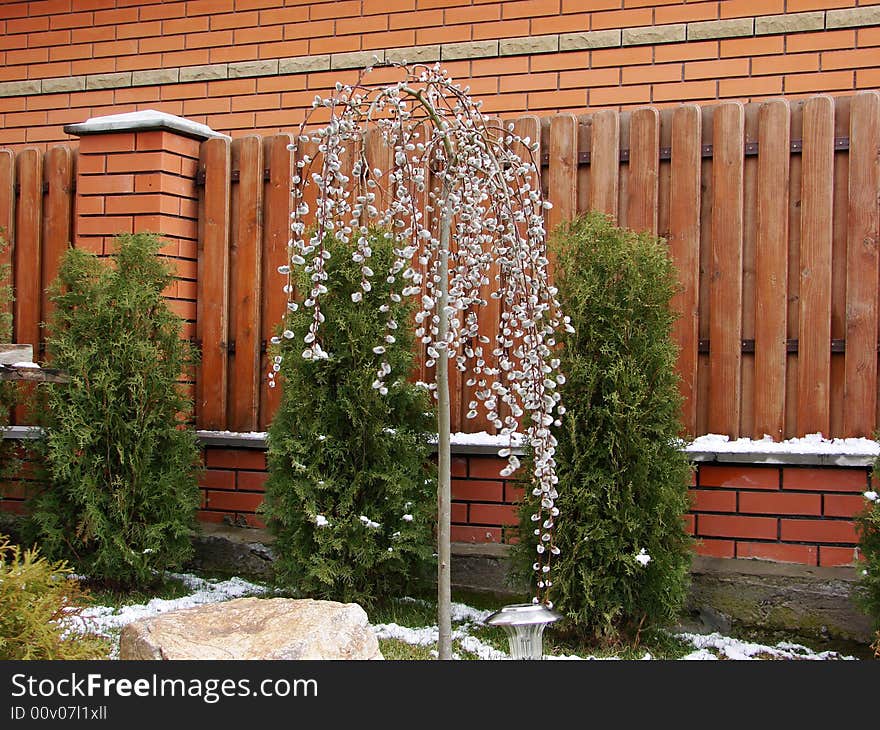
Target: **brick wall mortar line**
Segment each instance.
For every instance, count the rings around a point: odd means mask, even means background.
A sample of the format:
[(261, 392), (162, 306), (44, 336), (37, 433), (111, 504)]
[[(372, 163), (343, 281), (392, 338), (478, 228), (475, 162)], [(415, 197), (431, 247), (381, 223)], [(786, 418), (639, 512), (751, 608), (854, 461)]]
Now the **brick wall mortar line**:
[[(572, 33), (551, 34), (532, 38), (528, 36), (440, 44), (423, 44), (431, 59), (470, 60), (553, 52), (555, 46), (562, 52), (600, 48), (697, 42), (730, 38), (759, 37), (880, 26), (880, 4), (853, 8), (757, 16)], [(196, 80), (190, 76), (206, 74), (205, 80), (224, 80), (228, 78), (255, 78), (271, 76), (307, 74), (318, 69), (351, 68), (363, 65), (362, 56), (401, 59), (403, 50), (417, 54), (422, 45), (383, 50), (301, 56), (285, 58), (116, 72), (0, 82), (0, 98), (58, 93), (58, 87), (89, 91), (117, 89), (148, 85), (164, 86)], [(533, 50), (513, 54), (511, 49), (533, 47)]]

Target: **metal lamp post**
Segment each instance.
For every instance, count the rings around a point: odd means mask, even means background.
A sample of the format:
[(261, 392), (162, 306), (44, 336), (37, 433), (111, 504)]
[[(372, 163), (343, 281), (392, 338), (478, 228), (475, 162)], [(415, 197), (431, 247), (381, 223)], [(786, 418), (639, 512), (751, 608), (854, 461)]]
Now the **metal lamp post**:
[(545, 627), (561, 618), (560, 614), (542, 604), (529, 604), (509, 604), (485, 619), (488, 625), (503, 627), (507, 635), (512, 659), (523, 660), (539, 660), (543, 658), (543, 645), (542, 638)]

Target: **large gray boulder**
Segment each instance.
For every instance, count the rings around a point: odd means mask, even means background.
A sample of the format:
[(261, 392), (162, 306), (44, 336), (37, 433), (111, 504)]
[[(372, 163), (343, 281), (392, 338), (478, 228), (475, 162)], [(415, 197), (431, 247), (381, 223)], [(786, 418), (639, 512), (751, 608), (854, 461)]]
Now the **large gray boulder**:
[(336, 660), (364, 660), (383, 659), (374, 633), (370, 628), (365, 610), (357, 604), (307, 599), (261, 598), (243, 598), (221, 603), (180, 610), (133, 622), (123, 628), (120, 640), (120, 660), (249, 660), (300, 660), (313, 659)]

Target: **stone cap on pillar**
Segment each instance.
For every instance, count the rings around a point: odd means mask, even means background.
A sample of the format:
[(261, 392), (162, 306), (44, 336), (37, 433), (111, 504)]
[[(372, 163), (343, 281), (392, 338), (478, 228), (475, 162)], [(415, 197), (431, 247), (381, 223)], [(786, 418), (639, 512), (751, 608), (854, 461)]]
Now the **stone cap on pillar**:
[(159, 130), (175, 132), (180, 135), (201, 140), (212, 138), (221, 138), (230, 139), (229, 136), (215, 131), (206, 125), (184, 118), (154, 110), (148, 109), (139, 111), (91, 118), (81, 123), (65, 125), (63, 129), (68, 134), (79, 136), (117, 132), (142, 132)]

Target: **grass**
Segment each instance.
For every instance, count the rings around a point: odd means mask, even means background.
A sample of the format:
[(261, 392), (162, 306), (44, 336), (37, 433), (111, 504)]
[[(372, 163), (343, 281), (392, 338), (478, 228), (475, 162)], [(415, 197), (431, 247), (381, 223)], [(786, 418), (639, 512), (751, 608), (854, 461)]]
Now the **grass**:
[[(693, 651), (693, 647), (668, 632), (660, 630), (645, 632), (639, 645), (634, 647), (624, 646), (596, 647), (558, 637), (551, 626), (544, 633), (544, 653), (551, 656), (594, 656), (598, 658), (642, 659), (647, 651), (656, 659), (677, 659)], [(434, 595), (425, 595), (418, 598), (396, 599), (382, 603), (371, 612), (370, 621), (374, 624), (394, 623), (403, 626), (413, 628), (435, 625), (437, 621)], [(386, 659), (407, 660), (432, 659), (431, 647), (417, 646), (393, 639), (380, 639), (380, 648)], [(516, 602), (516, 598), (488, 593), (457, 591), (453, 593), (453, 601), (481, 610), (496, 610), (503, 605)], [(497, 650), (508, 653), (509, 647), (507, 636), (501, 628), (471, 623), (468, 627), (468, 634)], [(459, 641), (453, 641), (453, 651), (463, 659), (478, 659), (476, 655), (465, 650)]]
[(432, 660), (436, 658), (436, 652), (432, 654), (432, 647), (412, 645), (402, 641), (391, 639), (381, 639), (379, 643), (380, 650), (385, 660), (403, 660), (407, 661), (418, 660)]
[[(694, 651), (693, 646), (666, 630), (653, 628), (642, 633), (638, 645), (593, 646), (560, 634), (550, 625), (544, 633), (544, 651), (547, 656), (570, 656), (640, 660), (648, 653), (655, 659), (671, 660), (680, 658)], [(370, 624), (396, 624), (403, 627), (418, 628), (437, 625), (436, 594), (430, 592), (412, 597), (394, 598), (380, 602), (368, 612)], [(97, 588), (91, 590), (91, 605), (111, 606), (120, 609), (126, 606), (147, 603), (153, 598), (174, 599), (188, 595), (192, 592), (182, 580), (169, 576), (165, 576), (154, 585), (126, 591)], [(871, 648), (852, 642), (829, 644), (781, 632), (762, 632), (738, 628), (730, 635), (743, 640), (772, 645), (783, 640), (802, 644), (818, 651), (831, 650), (865, 659), (872, 658)], [(383, 638), (379, 642), (383, 656), (390, 660), (432, 660), (436, 655), (436, 647), (409, 644), (403, 641)], [(526, 601), (525, 597), (504, 596), (488, 593), (456, 590), (452, 600), (482, 611), (494, 611), (506, 604)], [(467, 634), (485, 644), (506, 654), (510, 651), (508, 641), (503, 629), (469, 621), (466, 625)], [(465, 649), (459, 640), (453, 640), (453, 650), (461, 659), (470, 660), (480, 658)], [(203, 574), (199, 577), (223, 579), (229, 576)], [(284, 592), (269, 592), (265, 597), (284, 596)], [(111, 631), (111, 640), (118, 639), (118, 631)], [(455, 623), (452, 629), (465, 628), (465, 624)], [(708, 649), (721, 658), (726, 658), (713, 649)]]
[(104, 606), (112, 606), (116, 608), (120, 608), (131, 605), (144, 604), (155, 598), (171, 600), (184, 597), (192, 592), (181, 580), (167, 576), (162, 576), (154, 585), (126, 589), (105, 587), (85, 581), (83, 586), (88, 589), (90, 597), (89, 605)]

